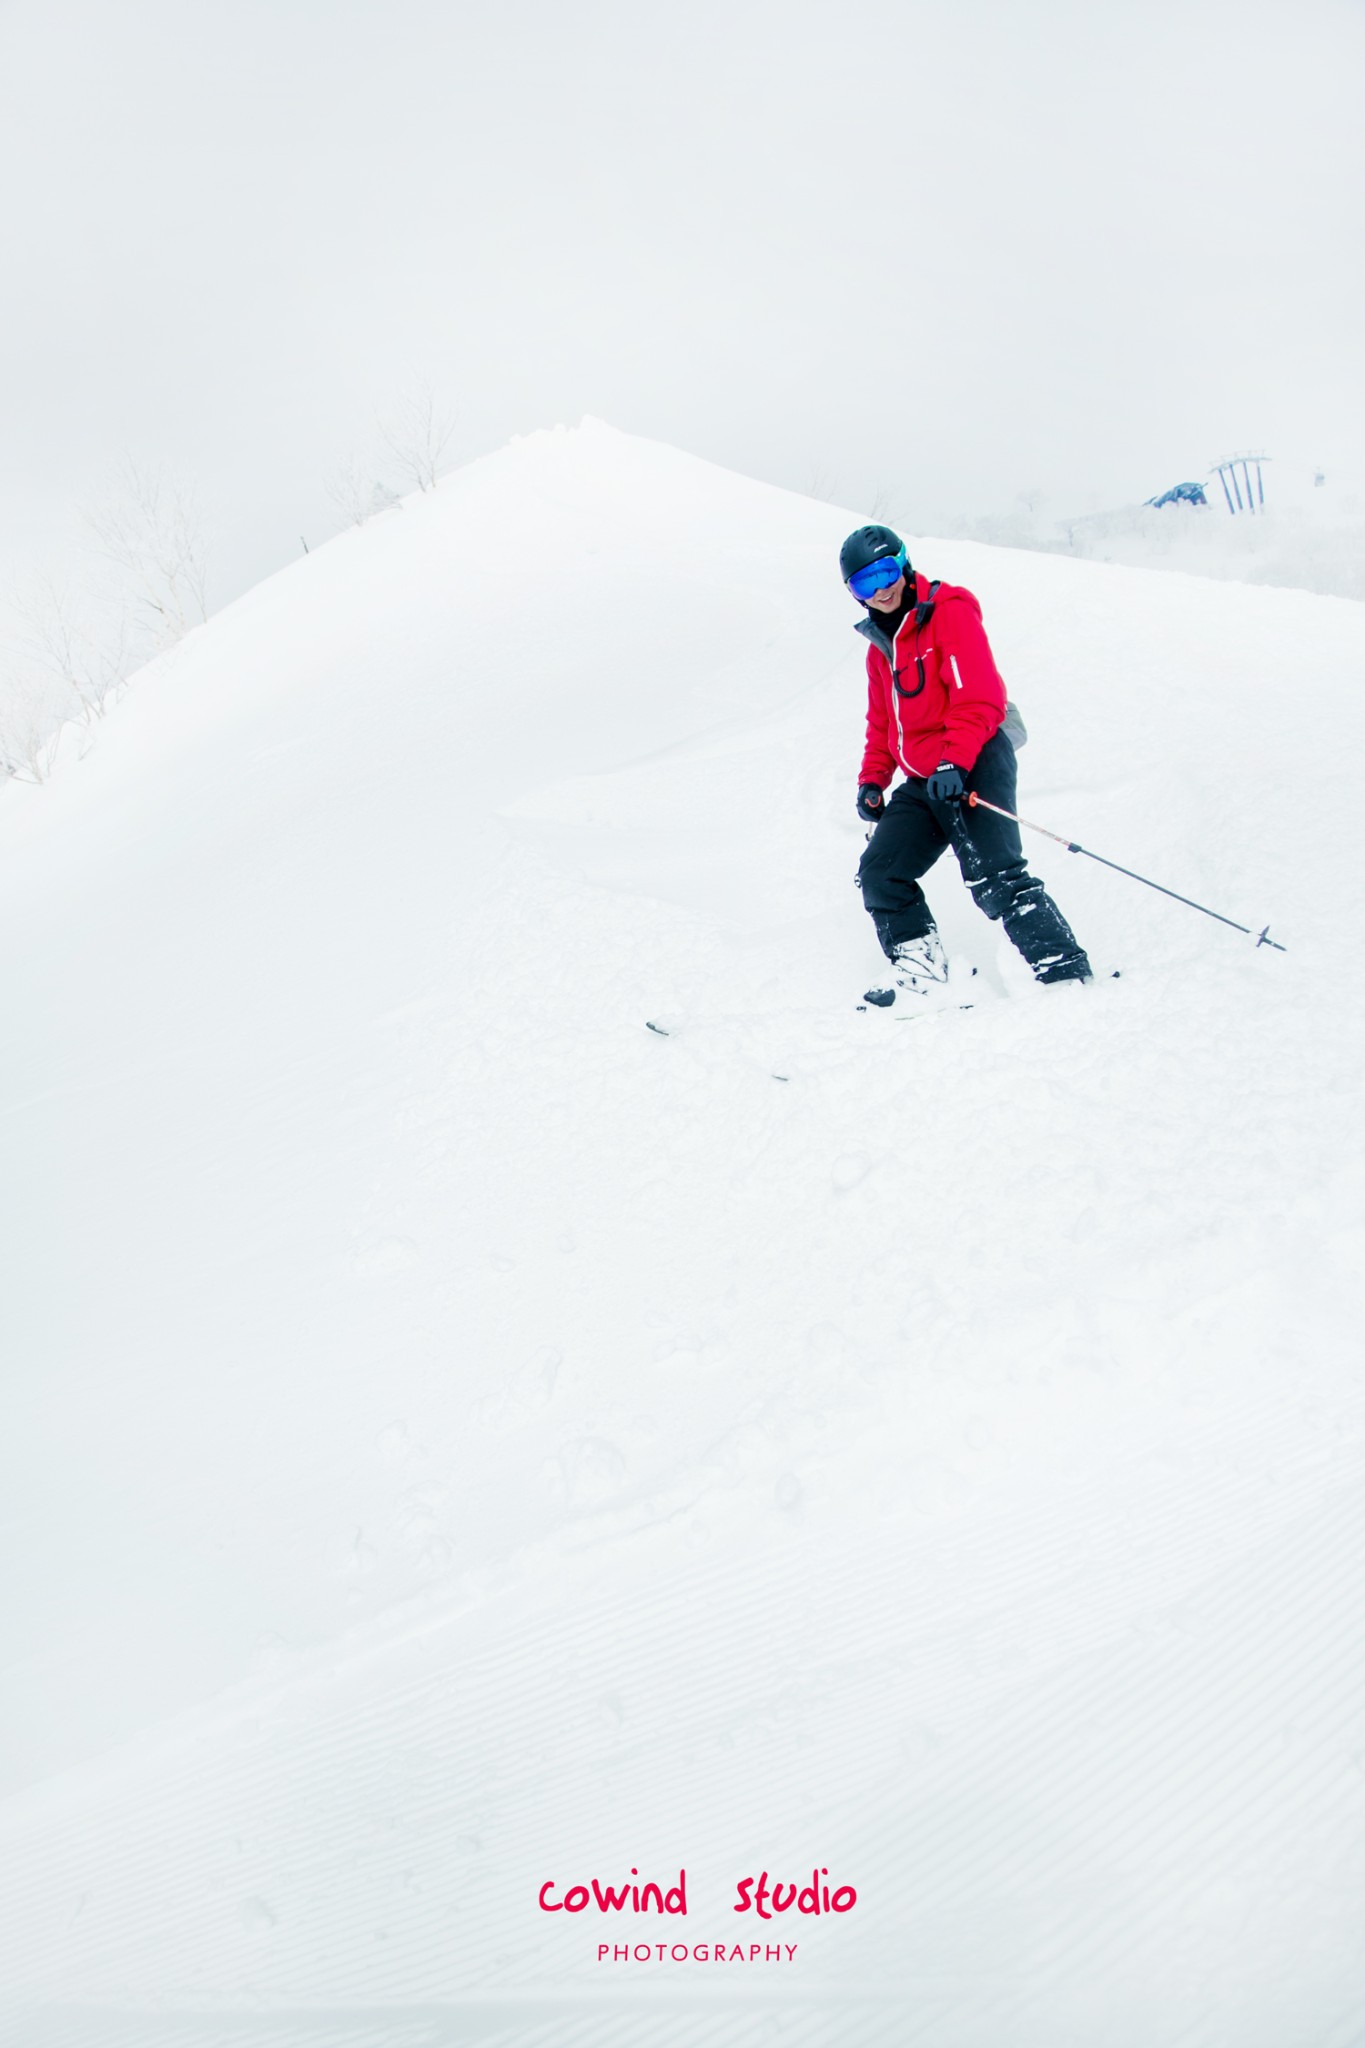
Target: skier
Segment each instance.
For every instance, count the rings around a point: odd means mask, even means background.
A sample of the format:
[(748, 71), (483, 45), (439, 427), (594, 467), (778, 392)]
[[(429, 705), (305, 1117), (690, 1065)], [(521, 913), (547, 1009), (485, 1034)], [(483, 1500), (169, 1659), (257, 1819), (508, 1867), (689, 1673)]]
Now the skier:
[[(1039, 982), (1091, 981), (1091, 964), (1060, 911), (1026, 867), (1017, 826), (1011, 820), (965, 804), (970, 791), (1012, 812), (1016, 807), (1016, 746), (1026, 738), (1020, 719), (1009, 703), (986, 637), (977, 600), (967, 589), (928, 580), (911, 566), (904, 543), (885, 525), (868, 525), (849, 535), (840, 551), (844, 583), (868, 614), (855, 628), (869, 643), (866, 663), (869, 686), (866, 740), (857, 796), (857, 815), (875, 826), (860, 865), (858, 882), (884, 952), (894, 965), (893, 990), (867, 992), (877, 1003), (892, 1003), (898, 991), (922, 1003), (947, 991), (949, 965), (920, 880), (951, 843), (967, 887), (988, 918), (998, 919)], [(898, 768), (907, 778), (886, 797)]]

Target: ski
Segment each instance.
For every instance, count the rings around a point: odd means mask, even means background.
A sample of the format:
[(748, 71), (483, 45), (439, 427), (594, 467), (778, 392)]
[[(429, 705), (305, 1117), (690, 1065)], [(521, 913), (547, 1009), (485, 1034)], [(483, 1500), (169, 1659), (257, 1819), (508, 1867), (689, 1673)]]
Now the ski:
[(933, 1004), (921, 1007), (915, 1005), (913, 1001), (895, 1009), (896, 997), (895, 990), (868, 990), (863, 1001), (855, 1005), (856, 1010), (863, 1012), (873, 1010), (885, 1015), (891, 1011), (890, 1021), (898, 1023), (912, 1023), (925, 1021), (932, 1016), (968, 1011), (977, 1006), (972, 1000)]
[[(646, 1029), (657, 1036), (665, 1038), (680, 1038), (689, 1035), (689, 1028), (685, 1025), (671, 1024), (665, 1025), (655, 1020), (646, 1018), (645, 1023)], [(789, 1075), (768, 1069), (770, 1078), (781, 1083), (787, 1083), (790, 1079)]]
[[(806, 1045), (799, 1053), (792, 1047), (792, 1056), (798, 1061), (856, 1053), (874, 1041), (883, 1027), (878, 1026), (872, 1042), (865, 1038), (858, 1017), (885, 1017), (888, 1024), (911, 1025), (973, 1009), (974, 1003), (967, 1001), (918, 1010), (907, 1005), (896, 1013), (888, 1007), (862, 1001), (852, 1004), (847, 1012), (848, 1026), (840, 1029), (836, 1019), (827, 1015), (824, 1021), (826, 1035), (834, 1025), (836, 1034)], [(796, 1077), (795, 1069), (786, 1071), (771, 1063), (774, 1055), (737, 1042), (725, 1043), (725, 1033), (733, 1033), (745, 1020), (727, 1019), (677, 1020), (645, 1017), (645, 1029), (658, 1038), (706, 1043), (707, 1039), (720, 1038), (716, 1050), (727, 1054), (784, 1085)], [(799, 1023), (791, 1025), (792, 1038), (800, 1035)]]

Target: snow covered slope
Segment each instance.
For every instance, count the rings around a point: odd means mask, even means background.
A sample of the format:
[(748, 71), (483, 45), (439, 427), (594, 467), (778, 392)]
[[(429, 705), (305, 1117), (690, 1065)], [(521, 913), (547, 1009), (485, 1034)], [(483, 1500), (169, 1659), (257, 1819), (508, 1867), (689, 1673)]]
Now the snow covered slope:
[[(521, 441), (274, 577), (144, 675), (87, 760), (0, 802), (5, 1293), (3, 1993), (19, 2041), (68, 2048), (374, 2048), (893, 2043), (1348, 2048), (1365, 2013), (1359, 1294), (1362, 1206), (1357, 797), (1365, 611), (1344, 601), (922, 540), (920, 565), (974, 587), (1032, 738), (1020, 761), (1023, 812), (1285, 941), (1278, 955), (1040, 840), (1028, 849), (1096, 958), (1124, 976), (1088, 991), (1025, 987), (946, 867), (929, 884), (950, 944), (980, 968), (978, 1008), (906, 1028), (848, 1007), (879, 961), (855, 891), (862, 653), (832, 561), (849, 516), (591, 424)], [(539, 1887), (622, 1879), (687, 1871), (686, 1961), (634, 1956), (661, 1921), (539, 1910)], [(742, 1877), (810, 1878), (857, 1890), (851, 1912), (757, 1922), (732, 1910)]]

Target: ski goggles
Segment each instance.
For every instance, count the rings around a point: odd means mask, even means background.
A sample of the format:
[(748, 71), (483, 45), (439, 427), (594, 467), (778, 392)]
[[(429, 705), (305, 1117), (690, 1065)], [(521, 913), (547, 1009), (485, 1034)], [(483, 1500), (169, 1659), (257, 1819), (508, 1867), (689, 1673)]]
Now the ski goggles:
[(865, 601), (877, 591), (893, 585), (906, 573), (907, 563), (906, 551), (904, 546), (893, 555), (880, 558), (855, 572), (848, 580), (848, 588), (857, 599)]

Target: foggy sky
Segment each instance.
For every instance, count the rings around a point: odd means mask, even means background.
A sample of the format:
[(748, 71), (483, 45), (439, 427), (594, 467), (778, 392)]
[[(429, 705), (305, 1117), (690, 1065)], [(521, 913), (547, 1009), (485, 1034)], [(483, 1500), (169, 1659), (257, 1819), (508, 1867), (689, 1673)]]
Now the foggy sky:
[(772, 0), (490, 5), (457, 0), (5, 0), (0, 6), (4, 462), (0, 480), (0, 578), (71, 546), (75, 506), (99, 497), (121, 452), (167, 465), (194, 484), (215, 535), (212, 597), (219, 603), (338, 527), (322, 486), (405, 383), (426, 379), (459, 408), (458, 459), (587, 412), (765, 478), (866, 509), (877, 499), (921, 531), (1042, 486), (1081, 508), (1142, 498), (1238, 447), (1365, 467), (1362, 100), (1365, 10), (1354, 2), (884, 0), (864, 8)]

